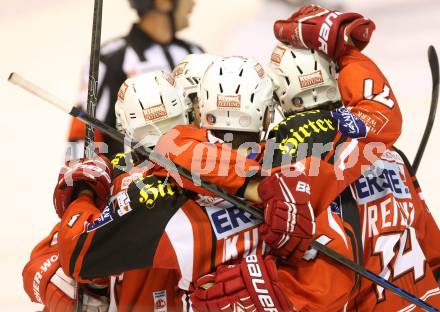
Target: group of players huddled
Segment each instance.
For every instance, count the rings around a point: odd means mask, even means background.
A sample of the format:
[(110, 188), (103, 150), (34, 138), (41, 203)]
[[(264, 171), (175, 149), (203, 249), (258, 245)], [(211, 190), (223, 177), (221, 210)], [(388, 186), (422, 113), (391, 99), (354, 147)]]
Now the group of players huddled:
[[(155, 71), (127, 79), (120, 88), (115, 106), (117, 129), (126, 135), (126, 152), (117, 154), (111, 162), (104, 156), (67, 162), (61, 171), (54, 192), (54, 206), (61, 220), (47, 237), (35, 247), (23, 272), (24, 288), (32, 301), (43, 303), (47, 312), (73, 311), (80, 297), (83, 311), (294, 311), (417, 311), (416, 306), (310, 248), (312, 241), (316, 240), (432, 305), (440, 308), (440, 249), (434, 245), (440, 240), (440, 232), (423, 199), (419, 185), (404, 154), (393, 146), (401, 133), (402, 119), (399, 106), (388, 82), (376, 65), (360, 51), (369, 43), (375, 23), (359, 14), (330, 11), (318, 6), (305, 5), (288, 19), (275, 22), (274, 33), (278, 41), (266, 69), (253, 59), (240, 56), (225, 57), (208, 54), (191, 54), (184, 58), (171, 74)], [(197, 180), (198, 176), (261, 209), (265, 220), (260, 220), (204, 189)], [(143, 158), (137, 151), (140, 145), (148, 146), (194, 174), (194, 180), (186, 179)], [(284, 119), (271, 127), (276, 110)]]

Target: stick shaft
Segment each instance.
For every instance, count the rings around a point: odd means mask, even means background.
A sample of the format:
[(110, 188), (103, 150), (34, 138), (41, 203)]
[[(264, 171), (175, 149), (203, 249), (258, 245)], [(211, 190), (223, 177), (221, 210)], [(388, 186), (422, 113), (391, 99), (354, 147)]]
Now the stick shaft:
[[(87, 105), (87, 111), (90, 116), (95, 117), (98, 87), (99, 69), (100, 45), (101, 37), (102, 15), (103, 0), (95, 0), (94, 5), (94, 10), (91, 45), (88, 88)], [(84, 153), (86, 157), (91, 158), (94, 153), (94, 130), (91, 124), (87, 124), (86, 129), (84, 149)]]

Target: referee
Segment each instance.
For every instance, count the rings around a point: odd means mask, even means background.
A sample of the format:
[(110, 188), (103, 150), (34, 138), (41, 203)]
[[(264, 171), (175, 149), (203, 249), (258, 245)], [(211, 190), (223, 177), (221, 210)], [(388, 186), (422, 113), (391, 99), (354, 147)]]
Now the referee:
[[(169, 72), (187, 55), (193, 53), (203, 53), (202, 49), (195, 44), (176, 38), (176, 32), (185, 28), (189, 25), (189, 17), (194, 5), (194, 0), (129, 0), (130, 6), (138, 12), (139, 20), (132, 27), (129, 33), (124, 37), (112, 40), (104, 44), (101, 48), (98, 89), (98, 99), (96, 109), (96, 118), (114, 127), (116, 123), (114, 108), (117, 98), (118, 91), (123, 82), (129, 77), (159, 69)], [(71, 124), (68, 138), (70, 148), (68, 158), (75, 159), (82, 157), (85, 133), (85, 126), (80, 120), (73, 118)], [(117, 153), (123, 152), (123, 145), (95, 130), (95, 142), (103, 142), (100, 148), (100, 152), (105, 153), (111, 158)], [(88, 79), (88, 64), (82, 74), (78, 101), (78, 105), (85, 110), (86, 106)]]

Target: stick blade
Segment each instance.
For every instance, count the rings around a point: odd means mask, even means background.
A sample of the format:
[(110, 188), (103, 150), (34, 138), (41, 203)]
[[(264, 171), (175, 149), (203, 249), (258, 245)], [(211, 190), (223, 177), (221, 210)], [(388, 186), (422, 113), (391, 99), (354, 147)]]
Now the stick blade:
[(439, 85), (439, 63), (438, 56), (436, 50), (434, 46), (430, 45), (428, 49), (428, 57), (429, 63), (431, 70), (433, 82), (433, 85)]

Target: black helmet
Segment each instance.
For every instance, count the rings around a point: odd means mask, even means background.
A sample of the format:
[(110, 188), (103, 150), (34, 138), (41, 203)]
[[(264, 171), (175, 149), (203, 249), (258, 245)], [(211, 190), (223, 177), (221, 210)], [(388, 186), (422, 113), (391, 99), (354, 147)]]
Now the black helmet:
[(139, 16), (143, 15), (146, 12), (154, 8), (155, 6), (154, 0), (129, 0), (130, 6), (138, 12)]
[[(150, 10), (155, 9), (155, 0), (128, 0), (132, 8), (135, 9), (140, 17), (145, 13)], [(172, 10), (169, 14), (171, 22), (173, 35), (176, 31), (175, 28), (175, 19), (174, 12), (176, 8), (178, 0), (172, 0)]]

